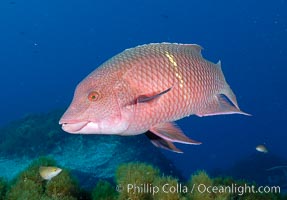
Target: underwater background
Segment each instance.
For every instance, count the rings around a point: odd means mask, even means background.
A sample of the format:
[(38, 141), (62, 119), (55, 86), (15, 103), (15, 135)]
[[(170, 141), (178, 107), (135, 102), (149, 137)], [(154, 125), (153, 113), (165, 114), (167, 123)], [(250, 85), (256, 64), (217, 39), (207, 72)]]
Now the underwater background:
[[(204, 49), (202, 53), (205, 58), (216, 63), (220, 59), (224, 75), (236, 95), (240, 108), (253, 116), (231, 115), (204, 117), (190, 116), (177, 122), (187, 136), (201, 142), (201, 145), (176, 145), (185, 152), (178, 154), (160, 150), (146, 142), (144, 137), (138, 136), (134, 139), (121, 138), (112, 136), (78, 136), (87, 142), (86, 148), (90, 149), (89, 156), (97, 155), (98, 149), (93, 148), (93, 140), (99, 145), (117, 141), (115, 148), (121, 152), (130, 151), (134, 152), (127, 161), (141, 161), (133, 157), (155, 152), (154, 157), (144, 158), (157, 165), (162, 170), (178, 170), (178, 175), (187, 180), (196, 170), (204, 170), (210, 174), (219, 175), (236, 175), (241, 178), (250, 177), (260, 170), (287, 164), (286, 134), (287, 112), (286, 102), (287, 96), (286, 88), (287, 38), (287, 1), (283, 0), (242, 1), (180, 0), (176, 1), (168, 0), (99, 1), (87, 0), (78, 1), (48, 0), (0, 0), (0, 51), (1, 119), (0, 146), (2, 157), (0, 168), (7, 166), (10, 158), (21, 157), (26, 159), (25, 167), (32, 162), (24, 156), (31, 154), (35, 157), (48, 154), (59, 155), (55, 147), (64, 146), (69, 138), (74, 138), (64, 156), (55, 159), (63, 165), (67, 164), (64, 159), (73, 155), (73, 147), (78, 145), (76, 136), (72, 136), (59, 130), (58, 120), (71, 101), (75, 87), (89, 73), (106, 60), (125, 49), (143, 44), (159, 42), (193, 43), (201, 45)], [(56, 131), (47, 138), (28, 137), (22, 128), (16, 135), (17, 127), (29, 124), (26, 132), (46, 135), (52, 126)], [(38, 150), (16, 154), (23, 148), (29, 148), (29, 143), (44, 147), (44, 151)], [(5, 169), (0, 176), (11, 179), (21, 171)], [(256, 151), (256, 145), (264, 144), (268, 149), (267, 154)], [(112, 157), (114, 151), (108, 146), (109, 151), (101, 151), (101, 157)], [(268, 175), (261, 173), (260, 180), (267, 184)], [(287, 176), (285, 179), (279, 183), (287, 186)], [(77, 153), (80, 163), (82, 153)], [(116, 165), (120, 164), (115, 162), (105, 165)], [(51, 119), (47, 126), (42, 125)], [(251, 171), (245, 169), (248, 164)], [(9, 140), (8, 134), (14, 135)], [(173, 165), (165, 168), (164, 165)], [(11, 142), (4, 145), (7, 140)], [(47, 146), (47, 141), (52, 143)]]

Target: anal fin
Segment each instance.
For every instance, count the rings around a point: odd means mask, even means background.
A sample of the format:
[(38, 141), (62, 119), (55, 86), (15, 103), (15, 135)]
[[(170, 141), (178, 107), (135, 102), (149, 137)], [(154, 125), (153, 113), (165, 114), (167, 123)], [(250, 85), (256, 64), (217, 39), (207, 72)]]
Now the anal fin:
[(150, 139), (150, 140), (154, 146), (164, 149), (172, 151), (178, 153), (184, 153), (179, 149), (171, 142), (165, 140), (149, 131), (144, 134)]

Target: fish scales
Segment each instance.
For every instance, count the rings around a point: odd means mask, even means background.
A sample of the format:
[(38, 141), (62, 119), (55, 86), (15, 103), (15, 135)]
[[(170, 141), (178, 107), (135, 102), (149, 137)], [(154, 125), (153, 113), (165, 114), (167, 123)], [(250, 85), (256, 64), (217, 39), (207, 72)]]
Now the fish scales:
[(72, 103), (64, 114), (59, 122), (64, 130), (70, 133), (133, 135), (145, 133), (155, 146), (170, 150), (177, 152), (182, 152), (174, 146), (172, 142), (177, 142), (189, 144), (198, 144), (200, 143), (190, 139), (172, 122), (190, 115), (207, 116), (225, 114), (240, 114), (249, 115), (239, 109), (235, 96), (225, 79), (221, 69), (221, 65), (220, 61), (216, 64), (204, 59), (201, 53), (201, 47), (195, 44), (157, 43), (152, 44), (143, 45), (128, 49), (110, 59), (97, 68), (82, 81), (77, 86)]
[[(204, 110), (205, 106), (210, 100), (209, 98), (223, 90), (226, 83), (219, 67), (212, 63), (205, 60), (201, 55), (199, 46), (195, 45), (159, 44), (161, 45), (149, 45), (141, 46), (131, 50), (125, 50), (120, 57), (118, 62), (117, 58), (113, 60), (114, 63), (125, 61), (129, 63), (133, 59), (132, 66), (128, 65), (129, 67), (118, 82), (124, 81), (128, 82), (130, 87), (134, 92), (136, 96), (143, 94), (150, 94), (162, 91), (172, 87), (171, 91), (160, 98), (157, 103), (149, 107), (141, 106), (137, 108), (131, 130), (140, 129), (146, 129), (150, 128), (150, 118), (155, 119), (151, 122), (155, 124), (164, 121), (173, 121), (181, 118), (187, 115), (195, 114), (199, 111)], [(116, 66), (124, 66), (124, 64)]]

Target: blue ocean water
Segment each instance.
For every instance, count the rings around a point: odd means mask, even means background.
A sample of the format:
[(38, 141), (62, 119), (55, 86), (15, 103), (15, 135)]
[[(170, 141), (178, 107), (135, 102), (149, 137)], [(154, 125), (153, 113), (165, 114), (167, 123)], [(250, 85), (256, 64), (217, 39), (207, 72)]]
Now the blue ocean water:
[(30, 113), (44, 112), (57, 108), (68, 106), (72, 98), (75, 87), (85, 76), (106, 60), (125, 49), (139, 45), (154, 42), (196, 43), (204, 47), (203, 56), (216, 63), (220, 58), (226, 79), (237, 96), (239, 104), (243, 111), (250, 113), (251, 117), (236, 115), (218, 116), (201, 118), (194, 116), (181, 120), (177, 123), (189, 137), (202, 142), (200, 146), (178, 145), (184, 150), (185, 154), (176, 154), (163, 151), (179, 168), (187, 176), (196, 169), (212, 170), (216, 168), (224, 168), (230, 166), (235, 162), (255, 152), (255, 147), (259, 144), (265, 144), (271, 153), (286, 158), (286, 134), (287, 110), (286, 106), (287, 20), (287, 2), (283, 0), (268, 1), (264, 0), (259, 2), (254, 0), (246, 1), (219, 1), (203, 0), (155, 1), (149, 0), (99, 1), (85, 0), (81, 1), (45, 0), (0, 0), (0, 54), (1, 116), (0, 121), (1, 125), (22, 117)]

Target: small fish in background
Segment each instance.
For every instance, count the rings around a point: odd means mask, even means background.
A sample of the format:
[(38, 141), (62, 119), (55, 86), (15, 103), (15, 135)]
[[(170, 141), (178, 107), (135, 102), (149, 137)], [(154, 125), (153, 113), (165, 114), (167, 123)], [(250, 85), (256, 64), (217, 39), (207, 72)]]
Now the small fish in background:
[(61, 168), (49, 166), (41, 166), (39, 169), (40, 176), (44, 179), (46, 180), (50, 180), (59, 174), (62, 170)]
[(265, 145), (258, 145), (256, 148), (257, 151), (264, 153), (268, 153), (268, 150)]

